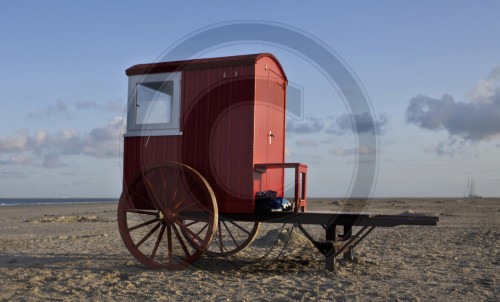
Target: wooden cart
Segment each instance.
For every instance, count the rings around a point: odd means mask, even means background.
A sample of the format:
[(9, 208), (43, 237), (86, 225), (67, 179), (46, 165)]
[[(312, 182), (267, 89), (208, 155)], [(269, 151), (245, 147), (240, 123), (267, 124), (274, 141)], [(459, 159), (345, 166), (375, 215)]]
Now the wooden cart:
[[(127, 127), (124, 142), (124, 174), (123, 191), (118, 208), (118, 223), (121, 236), (126, 247), (135, 258), (150, 268), (172, 270), (181, 269), (194, 262), (203, 254), (222, 257), (233, 255), (249, 245), (257, 235), (260, 223), (295, 223), (326, 257), (326, 269), (333, 270), (336, 256), (352, 257), (352, 249), (377, 226), (388, 227), (400, 225), (437, 225), (437, 217), (418, 216), (376, 215), (366, 213), (308, 212), (306, 194), (307, 166), (300, 163), (285, 163), (285, 119), (287, 78), (281, 65), (272, 54), (264, 53), (252, 55), (135, 65), (125, 71), (129, 78), (129, 93)], [(272, 189), (283, 197), (285, 169), (294, 169), (294, 184), (293, 211), (261, 213), (256, 211), (256, 193)], [(315, 240), (302, 225), (322, 225), (325, 230), (325, 240)], [(336, 234), (337, 226), (343, 226), (343, 234)], [(353, 226), (361, 226), (360, 230), (353, 235)]]

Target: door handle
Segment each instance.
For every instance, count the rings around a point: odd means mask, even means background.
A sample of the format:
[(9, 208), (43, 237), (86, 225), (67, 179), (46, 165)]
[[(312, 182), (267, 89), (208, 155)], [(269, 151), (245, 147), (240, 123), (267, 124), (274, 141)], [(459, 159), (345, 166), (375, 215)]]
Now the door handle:
[(269, 140), (269, 144), (273, 143), (272, 142), (273, 137), (274, 139), (274, 133), (273, 135), (272, 131), (269, 131), (269, 136), (268, 134)]

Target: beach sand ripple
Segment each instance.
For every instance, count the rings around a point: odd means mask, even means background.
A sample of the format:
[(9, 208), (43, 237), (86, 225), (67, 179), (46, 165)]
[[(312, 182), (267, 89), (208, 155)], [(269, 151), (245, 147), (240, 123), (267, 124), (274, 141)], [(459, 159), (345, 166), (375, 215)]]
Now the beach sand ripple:
[[(393, 228), (377, 228), (356, 248), (354, 261), (338, 260), (336, 272), (325, 271), (323, 257), (293, 225), (263, 224), (258, 237), (250, 247), (230, 258), (212, 258), (204, 256), (186, 270), (173, 272), (149, 270), (137, 262), (122, 245), (116, 223), (116, 204), (54, 205), (0, 207), (0, 301), (73, 301), (77, 300), (108, 301), (313, 301), (436, 301), (495, 301), (500, 293), (500, 199), (469, 200), (443, 199), (399, 199), (373, 200), (363, 207), (363, 211), (392, 214), (441, 213), (438, 227), (404, 226)], [(359, 211), (360, 203), (339, 202), (323, 199), (309, 204), (310, 210)], [(323, 233), (322, 228), (307, 227), (312, 235), (320, 237)]]

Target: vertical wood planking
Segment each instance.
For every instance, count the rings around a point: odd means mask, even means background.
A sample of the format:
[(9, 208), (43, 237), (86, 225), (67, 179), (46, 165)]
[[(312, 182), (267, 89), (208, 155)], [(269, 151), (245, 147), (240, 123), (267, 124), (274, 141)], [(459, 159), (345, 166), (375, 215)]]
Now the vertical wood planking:
[[(208, 180), (216, 195), (220, 212), (231, 212), (252, 213), (254, 209), (253, 204), (256, 191), (269, 189), (278, 190), (282, 195), (283, 179), (283, 171), (276, 170), (276, 173), (259, 174), (252, 171), (255, 163), (284, 162), (284, 93), (270, 83), (270, 70), (280, 73), (281, 69), (274, 59), (263, 55), (252, 64), (247, 61), (243, 64), (232, 63), (228, 65), (184, 70), (182, 75), (181, 102), (181, 128), (182, 136), (155, 136), (149, 137), (148, 147), (144, 147), (148, 137), (125, 137), (124, 164), (124, 184), (131, 181), (140, 173), (142, 168), (170, 160), (183, 162), (197, 170)], [(270, 148), (268, 141), (268, 127), (274, 128), (275, 140)], [(268, 64), (268, 70), (263, 67)]]

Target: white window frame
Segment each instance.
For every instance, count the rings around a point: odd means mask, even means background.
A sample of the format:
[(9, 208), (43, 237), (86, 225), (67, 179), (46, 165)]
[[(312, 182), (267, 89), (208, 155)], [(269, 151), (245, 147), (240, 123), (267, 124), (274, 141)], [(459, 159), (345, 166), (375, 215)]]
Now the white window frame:
[[(128, 87), (127, 125), (127, 132), (124, 136), (157, 136), (182, 135), (180, 128), (181, 92), (181, 72), (170, 72), (168, 73), (163, 73), (140, 75), (129, 76)], [(138, 84), (154, 82), (165, 82), (168, 81), (173, 81), (173, 93), (171, 107), (171, 117), (169, 123), (141, 124), (136, 124), (137, 96), (137, 88)]]

